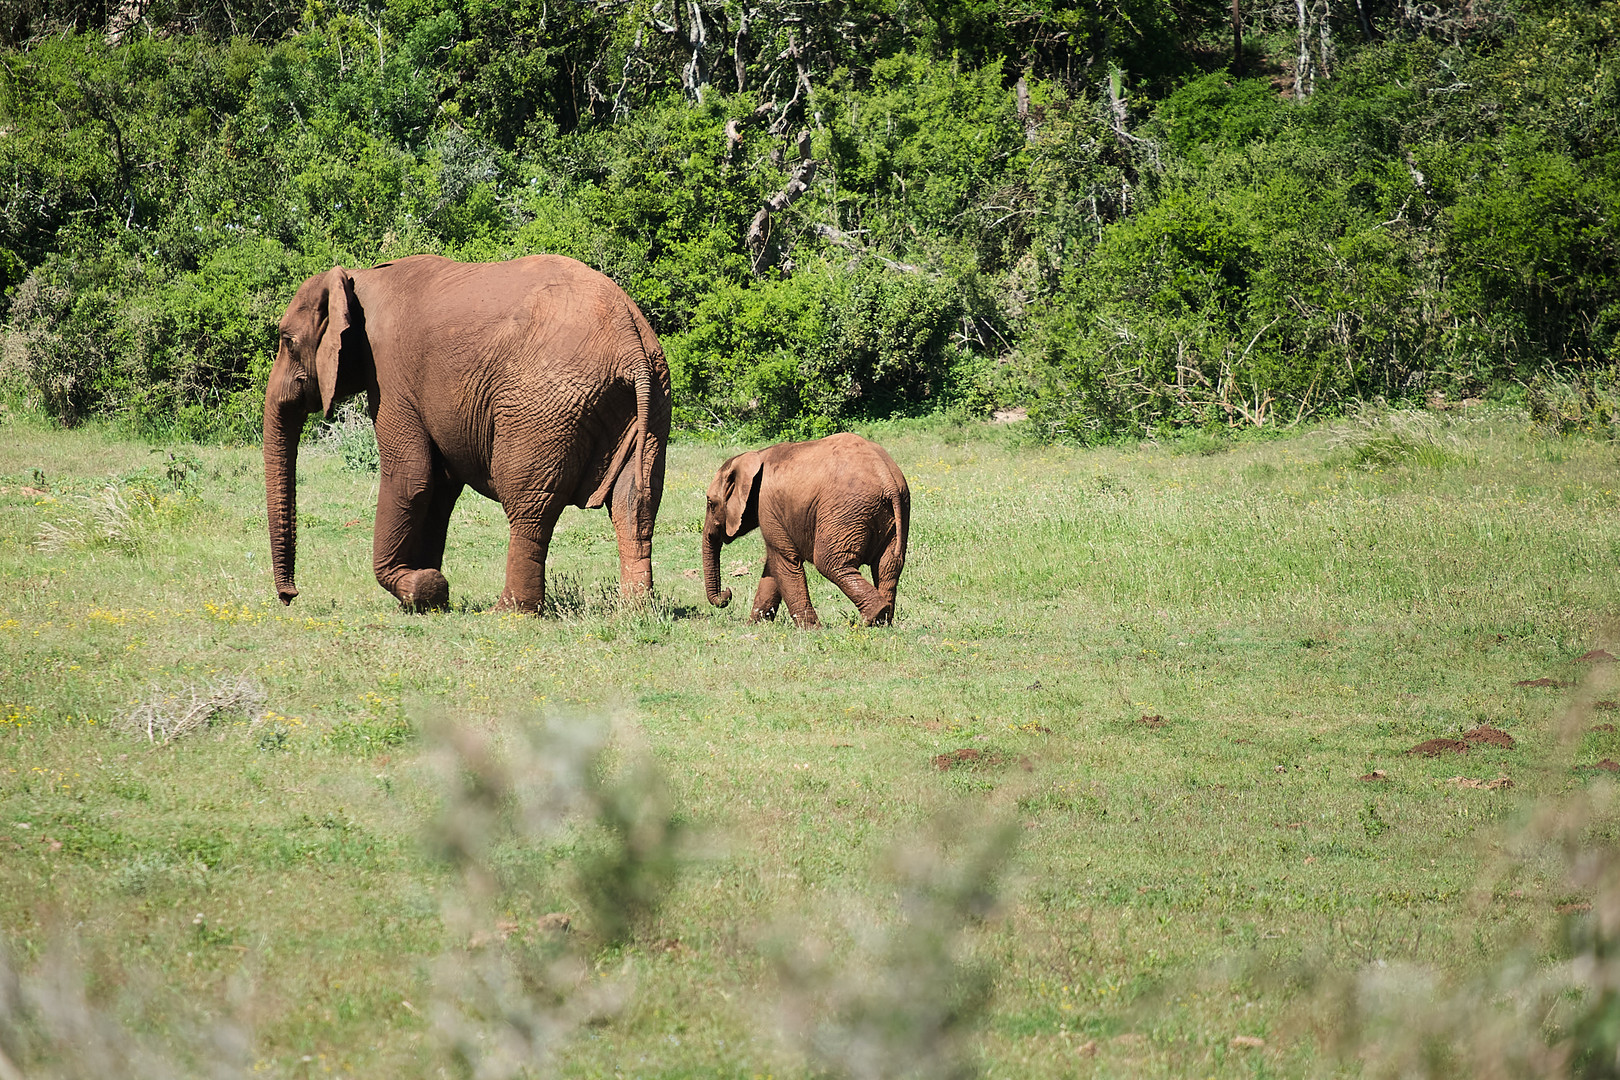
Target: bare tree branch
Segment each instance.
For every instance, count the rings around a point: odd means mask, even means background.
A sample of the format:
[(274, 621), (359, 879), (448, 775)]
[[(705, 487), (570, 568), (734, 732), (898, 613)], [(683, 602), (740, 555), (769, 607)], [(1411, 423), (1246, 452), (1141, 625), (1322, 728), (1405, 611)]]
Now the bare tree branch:
[(797, 143), (800, 159), (787, 185), (766, 200), (751, 222), (745, 242), (752, 255), (751, 270), (757, 277), (771, 264), (767, 259), (773, 214), (787, 209), (808, 191), (816, 173), (817, 163), (811, 154), (811, 134), (806, 128), (798, 134)]

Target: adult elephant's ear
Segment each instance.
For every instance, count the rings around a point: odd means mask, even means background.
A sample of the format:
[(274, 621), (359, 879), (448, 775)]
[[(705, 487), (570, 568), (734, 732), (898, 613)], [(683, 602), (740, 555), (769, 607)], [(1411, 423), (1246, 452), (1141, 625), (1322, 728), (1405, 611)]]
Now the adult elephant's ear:
[(315, 363), (324, 416), (330, 419), (338, 386), (343, 333), (351, 326), (352, 279), (344, 268), (336, 266), (325, 275), (323, 285), (326, 296), (326, 329), (317, 348)]
[(732, 463), (727, 487), (725, 516), (726, 536), (736, 537), (741, 529), (742, 520), (760, 474), (763, 461), (761, 454), (755, 450), (736, 456)]

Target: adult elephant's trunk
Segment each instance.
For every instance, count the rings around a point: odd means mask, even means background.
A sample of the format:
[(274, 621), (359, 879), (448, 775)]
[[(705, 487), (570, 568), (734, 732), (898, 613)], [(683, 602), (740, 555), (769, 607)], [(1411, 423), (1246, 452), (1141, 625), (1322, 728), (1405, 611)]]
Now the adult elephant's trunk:
[(724, 607), (730, 602), (732, 594), (730, 588), (722, 590), (720, 586), (719, 551), (721, 544), (719, 534), (713, 530), (706, 530), (703, 536), (701, 554), (706, 594), (709, 602), (716, 607)]
[(263, 448), (268, 526), (274, 581), (278, 596), (285, 606), (299, 593), (294, 583), (296, 552), (296, 467), (298, 443), (307, 414), (295, 405), (285, 405), (267, 400), (264, 417), (264, 439)]

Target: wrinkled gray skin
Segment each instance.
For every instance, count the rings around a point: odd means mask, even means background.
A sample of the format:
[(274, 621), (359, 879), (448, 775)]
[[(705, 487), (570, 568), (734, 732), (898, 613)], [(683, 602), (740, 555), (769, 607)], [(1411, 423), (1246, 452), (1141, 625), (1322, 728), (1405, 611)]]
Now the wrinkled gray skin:
[(564, 506), (608, 507), (618, 538), (622, 591), (628, 595), (651, 590), (651, 536), (661, 497), (670, 418), (670, 376), (657, 338), (637, 307), (610, 279), (574, 260), (545, 254), (494, 264), (465, 264), (423, 254), (351, 273), (338, 266), (303, 283), (281, 320), (279, 349), (266, 388), (263, 455), (275, 591), (285, 605), (299, 594), (293, 580), (296, 551), (296, 460), (299, 436), (311, 412), (330, 416), (336, 403), (363, 392), (375, 427), (381, 465), (373, 553), (376, 580), (409, 610), (444, 608), (450, 599), (442, 562), (451, 510), (465, 486), (500, 502), (510, 523), (506, 578), (498, 608), (538, 612), (543, 602), (545, 558), (553, 529)]
[[(809, 597), (803, 566), (809, 562), (855, 604), (865, 625), (892, 622), (899, 577), (904, 566), (911, 500), (906, 480), (890, 456), (879, 446), (851, 433), (818, 440), (781, 444), (735, 456), (722, 464), (709, 487), (702, 543), (702, 565), (708, 602), (722, 608), (729, 603), (732, 591), (720, 589), (719, 550), (728, 542), (758, 527), (766, 545), (766, 563), (748, 621), (773, 618), (784, 600), (797, 626), (814, 627), (820, 623)], [(863, 564), (873, 569), (870, 583), (859, 572)]]

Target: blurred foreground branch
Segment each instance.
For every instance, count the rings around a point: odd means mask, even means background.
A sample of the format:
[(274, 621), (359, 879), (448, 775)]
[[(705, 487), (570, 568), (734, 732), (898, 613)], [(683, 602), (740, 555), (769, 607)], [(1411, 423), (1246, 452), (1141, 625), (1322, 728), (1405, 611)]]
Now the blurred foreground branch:
[(997, 905), (1003, 872), (1015, 846), (1017, 832), (1007, 821), (961, 828), (954, 818), (937, 820), (931, 834), (902, 842), (893, 849), (886, 870), (899, 903), (891, 918), (863, 918), (852, 925), (853, 955), (832, 956), (828, 949), (796, 944), (778, 949), (777, 966), (783, 988), (782, 1009), (787, 1034), (808, 1054), (818, 1075), (864, 1080), (905, 1077), (966, 1078), (979, 1073), (968, 1040), (992, 1003), (992, 976), (989, 967), (971, 953), (971, 928), (991, 916)]
[[(448, 1051), (466, 1076), (505, 1078), (547, 1070), (565, 1041), (583, 1025), (610, 1018), (624, 1007), (634, 986), (629, 965), (605, 979), (593, 973), (588, 947), (626, 942), (655, 912), (676, 877), (678, 828), (667, 787), (645, 756), (633, 753), (612, 770), (608, 725), (594, 720), (551, 720), (546, 724), (496, 733), (445, 724), (436, 731), (435, 759), (449, 798), (436, 831), (436, 848), (458, 873), (460, 886), (445, 903), (445, 924), (455, 944), (437, 965), (435, 1023)], [(583, 935), (568, 912), (551, 912), (525, 927), (499, 917), (514, 883), (502, 880), (501, 853), (514, 847), (541, 851), (575, 827), (595, 838), (575, 861), (571, 892), (579, 899)]]

